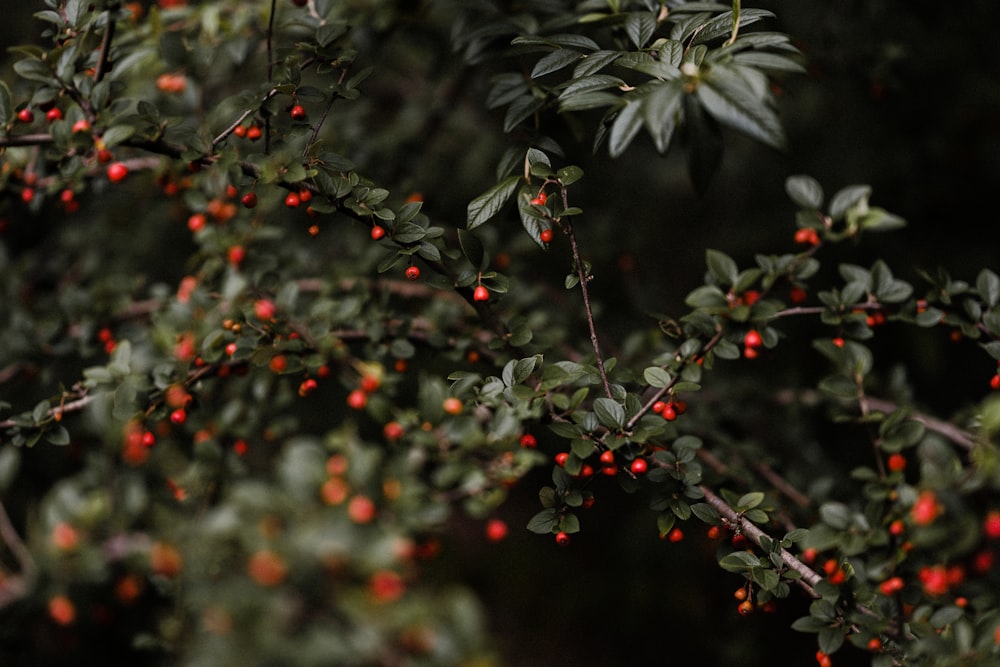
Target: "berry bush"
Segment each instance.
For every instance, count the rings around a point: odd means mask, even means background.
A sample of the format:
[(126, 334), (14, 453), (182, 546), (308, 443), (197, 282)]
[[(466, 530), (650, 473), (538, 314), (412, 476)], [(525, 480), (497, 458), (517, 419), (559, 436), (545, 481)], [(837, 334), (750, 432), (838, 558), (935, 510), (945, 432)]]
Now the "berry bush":
[[(823, 133), (808, 117), (782, 117), (787, 91), (823, 86), (807, 51), (781, 29), (779, 13), (732, 3), (636, 0), (494, 2), (281, 0), (38, 0), (30, 10), (33, 41), (10, 49), (0, 88), (0, 650), (3, 665), (79, 664), (80, 660), (139, 660), (148, 665), (469, 665), (608, 661), (604, 654), (576, 655), (581, 635), (606, 636), (614, 659), (641, 659), (628, 636), (648, 636), (661, 655), (684, 642), (681, 616), (699, 618), (701, 651), (714, 664), (996, 665), (1000, 659), (1000, 393), (1000, 276), (985, 265), (907, 265), (908, 219), (869, 185), (824, 183), (788, 162), (790, 123), (800, 137)], [(731, 200), (772, 201), (762, 219), (728, 220), (719, 245), (693, 245), (695, 216), (676, 200), (710, 201), (724, 218)], [(944, 360), (962, 381), (922, 382), (919, 356)], [(753, 187), (755, 164), (781, 173), (778, 193)], [(741, 172), (750, 194), (719, 188), (726, 173)]]

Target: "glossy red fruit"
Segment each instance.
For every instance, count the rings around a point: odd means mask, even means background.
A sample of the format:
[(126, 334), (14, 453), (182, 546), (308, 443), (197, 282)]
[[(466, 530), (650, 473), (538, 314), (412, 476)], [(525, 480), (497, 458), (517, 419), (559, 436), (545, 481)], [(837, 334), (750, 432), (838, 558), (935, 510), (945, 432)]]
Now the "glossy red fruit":
[(648, 464), (646, 460), (642, 458), (637, 458), (632, 461), (630, 468), (632, 473), (637, 475), (645, 473), (648, 469)]
[(246, 136), (249, 140), (254, 141), (259, 140), (262, 135), (262, 131), (257, 125), (253, 125), (246, 129)]
[(49, 124), (57, 120), (61, 120), (63, 116), (61, 111), (58, 107), (54, 107), (46, 112), (46, 119)]
[(17, 116), (18, 120), (24, 123), (32, 123), (34, 120), (34, 114), (31, 109), (26, 107), (18, 111)]
[(377, 241), (386, 236), (386, 232), (385, 228), (379, 225), (374, 225), (371, 229), (370, 234), (372, 239)]
[(547, 194), (544, 192), (540, 192), (531, 202), (533, 205), (542, 206), (546, 203), (547, 199)]
[(107, 167), (107, 176), (110, 182), (119, 182), (125, 179), (128, 174), (128, 168), (123, 162), (114, 162)]
[(555, 539), (556, 543), (560, 546), (567, 546), (570, 542), (570, 537), (567, 533), (560, 531), (555, 535)]
[(292, 119), (298, 121), (302, 121), (306, 119), (307, 115), (306, 111), (303, 106), (299, 105), (294, 105), (289, 112)]
[(242, 196), (242, 204), (247, 208), (253, 208), (257, 206), (258, 200), (256, 193), (251, 191)]
[(553, 231), (550, 229), (545, 229), (540, 232), (539, 236), (540, 240), (544, 243), (548, 243), (552, 241), (553, 237)]
[(504, 539), (508, 532), (508, 526), (503, 520), (495, 518), (488, 521), (485, 527), (487, 539), (494, 542), (498, 542)]
[(356, 410), (361, 410), (367, 405), (368, 396), (362, 389), (355, 389), (349, 393), (347, 400), (348, 406)]
[(301, 203), (301, 199), (298, 193), (291, 192), (286, 195), (285, 202), (284, 202), (287, 207), (294, 208), (298, 207)]
[(474, 290), (473, 299), (478, 302), (483, 302), (489, 300), (489, 292), (486, 287), (482, 285), (478, 285)]
[(420, 275), (420, 271), (419, 267), (411, 265), (412, 266), (408, 266), (405, 272), (406, 277), (411, 280), (417, 280)]
[(85, 119), (80, 119), (75, 121), (72, 127), (72, 131), (74, 134), (88, 132), (90, 131), (91, 127), (90, 123)]

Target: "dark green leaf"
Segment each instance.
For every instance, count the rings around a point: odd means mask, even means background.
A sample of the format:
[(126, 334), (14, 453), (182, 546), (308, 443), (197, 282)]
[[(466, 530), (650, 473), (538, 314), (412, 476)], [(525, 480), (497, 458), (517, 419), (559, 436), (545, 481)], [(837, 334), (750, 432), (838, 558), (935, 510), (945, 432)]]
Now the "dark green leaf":
[(495, 216), (516, 190), (521, 178), (520, 176), (509, 176), (470, 202), (467, 209), (467, 228), (471, 230), (479, 226)]
[(535, 65), (530, 75), (532, 79), (536, 79), (559, 70), (580, 59), (582, 55), (578, 52), (570, 49), (559, 49), (541, 58)]
[(711, 68), (695, 91), (699, 100), (707, 112), (720, 122), (730, 126), (749, 136), (777, 149), (785, 149), (785, 136), (777, 116), (770, 105), (770, 100), (757, 94), (740, 74), (727, 67), (718, 66)]
[(616, 401), (606, 397), (600, 397), (595, 399), (594, 404), (594, 410), (601, 423), (610, 428), (620, 428), (624, 424), (626, 416), (623, 406)]
[(640, 101), (633, 99), (620, 109), (613, 120), (609, 135), (609, 153), (613, 158), (621, 155), (626, 149), (641, 128), (643, 120), (641, 113), (642, 105)]
[(809, 176), (803, 175), (795, 175), (787, 178), (785, 184), (786, 192), (795, 204), (802, 208), (819, 210), (822, 206), (824, 196), (822, 187), (817, 180)]

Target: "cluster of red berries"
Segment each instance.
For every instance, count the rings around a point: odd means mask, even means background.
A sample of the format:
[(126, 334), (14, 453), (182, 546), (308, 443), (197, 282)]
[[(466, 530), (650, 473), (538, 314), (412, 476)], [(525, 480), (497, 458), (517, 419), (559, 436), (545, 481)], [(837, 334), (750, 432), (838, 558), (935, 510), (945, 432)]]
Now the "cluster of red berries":
[(685, 413), (687, 409), (687, 405), (685, 401), (681, 400), (676, 400), (664, 401), (660, 400), (655, 402), (652, 406), (652, 411), (657, 414), (661, 415), (666, 421), (673, 421), (680, 415)]
[(763, 340), (759, 332), (755, 329), (751, 329), (745, 333), (743, 340), (744, 350), (744, 357), (748, 359), (753, 359), (757, 357), (759, 353), (759, 349), (763, 344)]
[(262, 136), (262, 130), (255, 122), (248, 125), (239, 125), (234, 128), (233, 133), (237, 137), (249, 139), (251, 141), (258, 141)]
[(375, 392), (381, 385), (381, 378), (374, 374), (366, 374), (361, 376), (356, 388), (349, 393), (347, 399), (347, 403), (350, 408), (356, 410), (364, 409), (367, 404), (369, 396)]
[(803, 227), (796, 230), (794, 237), (795, 242), (800, 244), (807, 245), (816, 246), (820, 244), (820, 239), (817, 230), (811, 227)]

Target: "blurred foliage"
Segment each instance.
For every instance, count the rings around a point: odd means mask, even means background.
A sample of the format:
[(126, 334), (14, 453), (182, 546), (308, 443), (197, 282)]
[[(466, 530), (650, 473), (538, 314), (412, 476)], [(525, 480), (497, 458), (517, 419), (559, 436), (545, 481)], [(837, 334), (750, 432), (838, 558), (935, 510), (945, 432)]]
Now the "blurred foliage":
[[(989, 664), (997, 658), (996, 544), (987, 524), (997, 507), (995, 373), (1000, 237), (979, 219), (999, 170), (994, 4), (981, 0), (959, 10), (924, 2), (764, 2), (745, 7), (737, 41), (726, 4), (632, 2), (87, 2), (51, 0), (7, 8), (0, 44), (11, 47), (3, 67), (0, 265), (0, 496), (9, 525), (0, 522), (0, 663), (20, 666), (141, 659), (145, 664), (604, 664), (698, 654), (705, 664), (811, 663), (818, 646), (839, 664)], [(675, 423), (652, 406), (651, 395), (691, 405)], [(580, 475), (610, 451), (617, 474)], [(736, 589), (771, 613), (737, 614)], [(798, 588), (796, 564), (811, 568), (813, 600)], [(501, 518), (510, 529), (502, 541), (486, 537), (487, 521)], [(880, 589), (898, 573), (908, 578), (904, 590)], [(649, 474), (625, 472), (633, 460), (649, 461)], [(594, 358), (590, 322), (605, 358)], [(866, 650), (874, 632), (887, 650)], [(739, 541), (743, 521), (755, 546)]]

